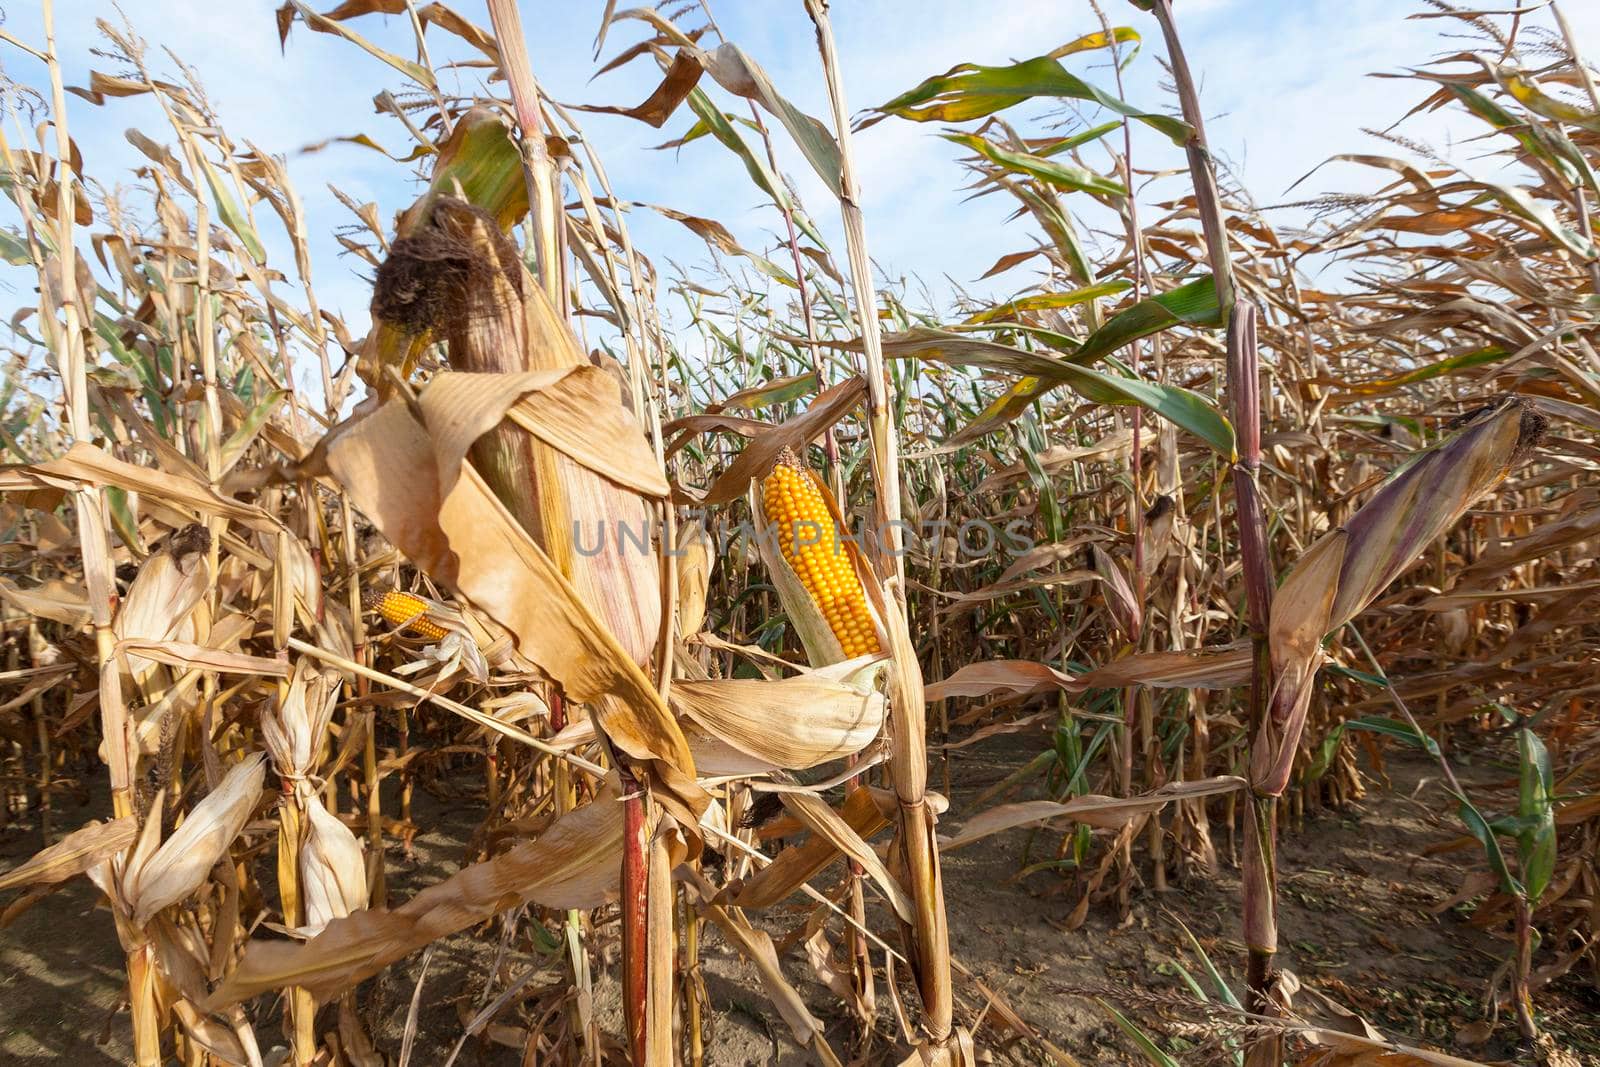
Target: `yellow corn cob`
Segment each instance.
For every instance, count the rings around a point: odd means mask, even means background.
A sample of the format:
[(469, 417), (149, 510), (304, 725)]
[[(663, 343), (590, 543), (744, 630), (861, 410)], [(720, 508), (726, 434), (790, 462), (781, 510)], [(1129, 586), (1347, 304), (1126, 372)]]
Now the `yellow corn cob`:
[(369, 589), (363, 594), (363, 605), (369, 610), (374, 611), (389, 623), (417, 637), (432, 641), (440, 641), (449, 632), (428, 617), (428, 602), (412, 594), (397, 590), (382, 591)]
[(793, 451), (785, 449), (762, 487), (763, 511), (768, 524), (775, 530), (783, 558), (796, 573), (827, 622), (848, 659), (881, 651), (861, 582), (839, 541), (839, 532), (814, 477)]

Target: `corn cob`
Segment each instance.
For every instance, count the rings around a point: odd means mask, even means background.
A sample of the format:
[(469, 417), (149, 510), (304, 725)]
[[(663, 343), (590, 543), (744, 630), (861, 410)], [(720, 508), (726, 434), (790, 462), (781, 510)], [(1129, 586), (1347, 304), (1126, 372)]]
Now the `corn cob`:
[(786, 448), (762, 486), (763, 510), (769, 526), (775, 530), (781, 555), (800, 579), (848, 658), (879, 652), (881, 648), (860, 579), (839, 541), (839, 530), (814, 477), (793, 451)]
[(423, 598), (398, 590), (384, 591), (369, 589), (363, 593), (363, 606), (368, 610), (375, 612), (392, 625), (413, 635), (431, 641), (440, 641), (449, 632), (428, 616), (429, 604)]

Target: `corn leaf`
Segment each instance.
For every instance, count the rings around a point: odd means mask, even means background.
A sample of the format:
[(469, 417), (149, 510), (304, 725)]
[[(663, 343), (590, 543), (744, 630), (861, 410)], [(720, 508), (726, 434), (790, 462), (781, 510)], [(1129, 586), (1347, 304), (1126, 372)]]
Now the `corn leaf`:
[(876, 115), (861, 123), (862, 128), (891, 115), (920, 122), (935, 121), (957, 122), (983, 117), (1036, 97), (1086, 100), (1152, 127), (1181, 147), (1193, 133), (1187, 123), (1169, 116), (1142, 111), (1070, 74), (1057, 60), (1047, 55), (1007, 66), (985, 66), (967, 63), (959, 64), (942, 75), (931, 77), (911, 90), (875, 109)]

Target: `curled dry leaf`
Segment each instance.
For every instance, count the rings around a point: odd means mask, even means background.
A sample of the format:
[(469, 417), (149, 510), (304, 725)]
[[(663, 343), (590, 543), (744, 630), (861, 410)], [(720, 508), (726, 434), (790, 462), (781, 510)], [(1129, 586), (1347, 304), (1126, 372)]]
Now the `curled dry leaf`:
[(978, 697), (1001, 693), (1019, 697), (1062, 690), (1073, 694), (1100, 688), (1111, 689), (1134, 685), (1169, 688), (1222, 689), (1247, 684), (1250, 670), (1249, 648), (1241, 642), (1223, 648), (1142, 653), (1123, 657), (1089, 672), (1075, 675), (1033, 661), (1001, 660), (971, 664), (926, 689), (929, 702), (956, 696)]
[(319, 1001), (327, 1001), (409, 953), (518, 904), (532, 902), (551, 909), (594, 908), (617, 894), (624, 816), (614, 783), (591, 801), (562, 816), (536, 840), (519, 845), (493, 859), (472, 865), (392, 910), (368, 910), (333, 920), (308, 943), (252, 940), (238, 968), (214, 992), (206, 1006), (213, 1011), (268, 990), (295, 985), (309, 989)]
[(87, 871), (126, 849), (138, 836), (138, 826), (132, 817), (125, 817), (99, 822), (91, 822), (70, 833), (21, 864), (0, 874), (0, 891), (24, 886), (56, 884)]
[[(772, 863), (742, 882), (726, 886), (715, 897), (716, 902), (740, 908), (765, 908), (781, 902), (842, 855), (837, 847), (821, 835), (813, 835), (804, 842), (785, 849), (774, 858)], [(869, 787), (850, 792), (837, 812), (840, 818), (861, 840), (868, 840), (888, 825), (896, 809), (893, 793)]]
[(83, 587), (57, 578), (27, 588), (21, 587), (6, 579), (0, 578), (0, 603), (8, 604), (32, 616), (61, 623), (74, 628), (81, 627), (89, 622), (91, 615)]
[[(694, 763), (681, 729), (649, 679), (547, 554), (526, 533), (463, 458), (473, 439), (471, 429), (430, 400), (431, 385), (418, 402), (425, 421), (419, 421), (405, 402), (393, 401), (338, 431), (327, 450), (329, 466), (361, 509), (414, 564), (511, 632), (520, 652), (558, 682), (571, 702), (595, 704), (608, 737), (632, 758), (653, 761), (667, 789), (691, 812), (704, 809), (704, 793), (693, 783)], [(578, 369), (496, 377), (503, 411), (528, 392), (540, 388), (615, 388), (601, 370)], [(407, 480), (389, 476), (394, 469), (414, 472)], [(439, 439), (429, 432), (435, 421), (442, 427)]]
[(902, 921), (911, 922), (914, 910), (912, 903), (899, 883), (889, 872), (877, 854), (848, 823), (821, 798), (809, 793), (786, 792), (779, 794), (785, 807), (816, 835), (824, 839), (859, 864), (881, 889)]
[(1191, 782), (1174, 783), (1148, 793), (1125, 798), (1089, 794), (1064, 802), (1041, 800), (1002, 805), (969, 818), (955, 836), (940, 841), (941, 851), (952, 851), (997, 832), (1057, 818), (1063, 818), (1104, 829), (1119, 829), (1132, 820), (1155, 811), (1172, 802), (1227, 793), (1243, 788), (1247, 784), (1244, 778), (1233, 776), (1219, 776)]

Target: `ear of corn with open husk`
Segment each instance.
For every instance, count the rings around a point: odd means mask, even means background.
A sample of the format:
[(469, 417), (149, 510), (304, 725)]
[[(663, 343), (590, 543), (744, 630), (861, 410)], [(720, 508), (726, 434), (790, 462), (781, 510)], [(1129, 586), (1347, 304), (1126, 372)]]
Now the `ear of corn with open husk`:
[(864, 558), (848, 533), (848, 529), (830, 491), (792, 449), (784, 447), (771, 471), (751, 492), (752, 513), (757, 517), (757, 543), (787, 614), (814, 667), (881, 653), (878, 619), (867, 597), (863, 574), (870, 574)]

